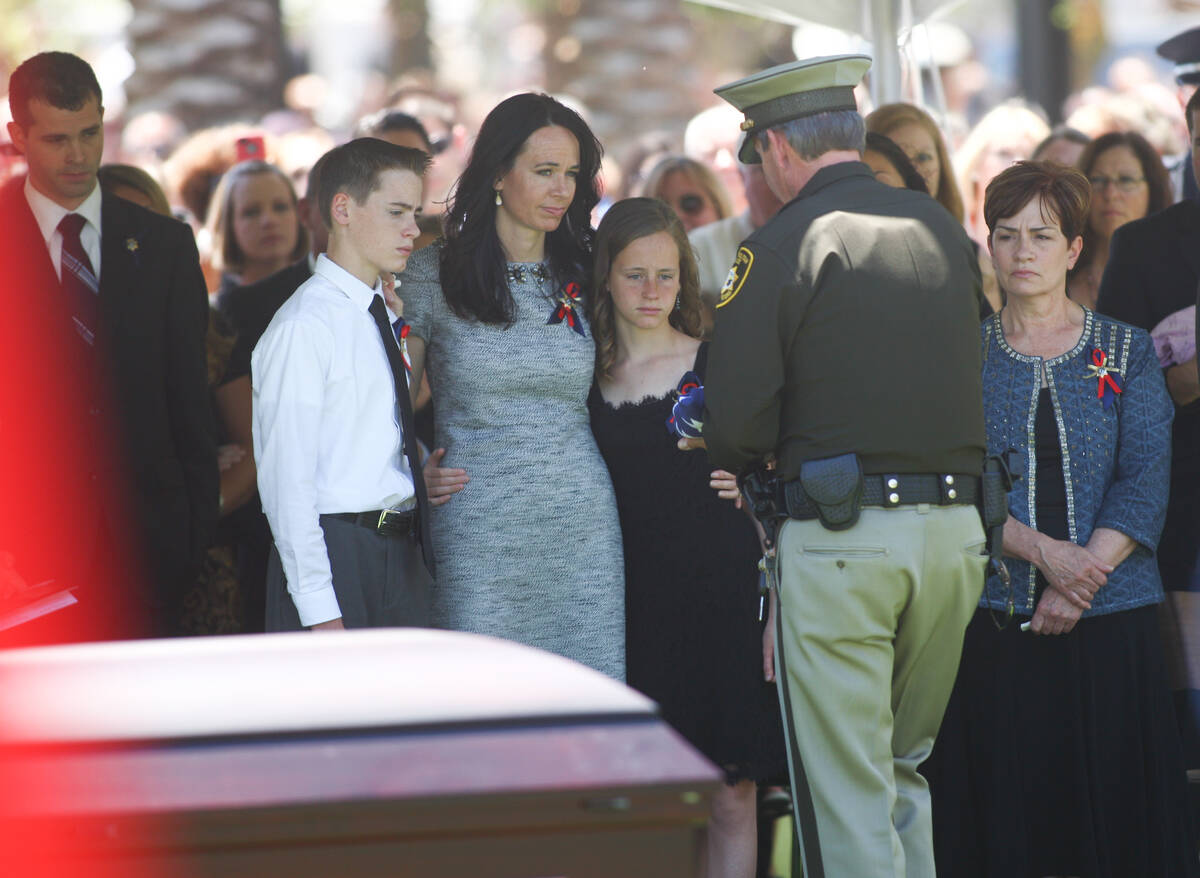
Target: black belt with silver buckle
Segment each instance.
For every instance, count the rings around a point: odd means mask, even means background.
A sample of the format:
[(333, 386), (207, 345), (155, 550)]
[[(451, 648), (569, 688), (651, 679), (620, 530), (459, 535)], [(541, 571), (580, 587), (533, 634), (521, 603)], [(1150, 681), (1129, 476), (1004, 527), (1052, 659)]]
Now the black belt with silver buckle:
[[(862, 506), (893, 508), (903, 505), (926, 504), (942, 506), (951, 505), (975, 505), (979, 494), (980, 477), (976, 475), (954, 474), (884, 474), (863, 476)], [(818, 517), (817, 507), (806, 495), (798, 478), (783, 484), (783, 497), (789, 517), (804, 520)]]
[(376, 510), (358, 513), (332, 513), (325, 516), (364, 527), (386, 536), (397, 538), (415, 538), (418, 534), (419, 516), (416, 508), (405, 510)]

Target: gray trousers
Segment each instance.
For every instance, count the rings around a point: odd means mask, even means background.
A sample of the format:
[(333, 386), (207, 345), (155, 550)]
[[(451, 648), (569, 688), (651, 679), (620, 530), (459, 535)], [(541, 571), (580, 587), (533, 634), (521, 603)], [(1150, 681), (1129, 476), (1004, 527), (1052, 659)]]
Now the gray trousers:
[[(423, 562), (420, 539), (385, 536), (359, 525), (322, 515), (320, 520), (330, 561), (334, 589), (345, 628), (408, 626), (428, 626), (432, 580)], [(266, 628), (268, 632), (303, 630), (295, 605), (290, 596), (278, 552), (273, 545), (268, 568), (266, 603)]]

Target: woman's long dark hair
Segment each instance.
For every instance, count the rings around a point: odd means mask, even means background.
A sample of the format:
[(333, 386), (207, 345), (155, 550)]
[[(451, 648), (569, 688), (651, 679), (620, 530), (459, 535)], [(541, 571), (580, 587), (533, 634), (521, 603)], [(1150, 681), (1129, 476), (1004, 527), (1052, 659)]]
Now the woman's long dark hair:
[(560, 102), (544, 94), (524, 93), (505, 99), (490, 112), (482, 124), (468, 164), (458, 182), (445, 223), (445, 243), (440, 256), (440, 278), (446, 302), (458, 316), (485, 323), (510, 325), (515, 317), (515, 306), (507, 278), (507, 259), (496, 230), (495, 182), (510, 170), (529, 137), (544, 126), (560, 126), (570, 131), (578, 143), (580, 158), (575, 195), (556, 230), (546, 234), (546, 257), (556, 289), (569, 282), (577, 282), (588, 297), (592, 242), (591, 211), (599, 200), (598, 178), (602, 147), (581, 117)]

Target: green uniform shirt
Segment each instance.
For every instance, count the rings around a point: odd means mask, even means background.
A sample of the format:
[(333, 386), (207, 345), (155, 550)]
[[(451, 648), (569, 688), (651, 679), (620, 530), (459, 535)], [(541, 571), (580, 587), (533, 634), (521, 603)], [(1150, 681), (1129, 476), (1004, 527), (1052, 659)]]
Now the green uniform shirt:
[(803, 461), (857, 451), (866, 473), (980, 473), (985, 444), (982, 408), (978, 305), (981, 281), (974, 247), (951, 215), (930, 196), (878, 183), (865, 163), (844, 162), (821, 169), (792, 201), (743, 243), (718, 304), (707, 372), (704, 435), (712, 465), (740, 474), (774, 451), (782, 478), (795, 478)]

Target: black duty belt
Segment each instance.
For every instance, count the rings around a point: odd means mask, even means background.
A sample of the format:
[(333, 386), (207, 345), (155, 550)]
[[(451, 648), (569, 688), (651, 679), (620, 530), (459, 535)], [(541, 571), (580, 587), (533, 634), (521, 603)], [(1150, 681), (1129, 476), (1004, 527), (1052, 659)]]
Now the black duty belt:
[[(921, 504), (940, 505), (975, 505), (979, 495), (980, 477), (976, 475), (954, 474), (875, 474), (863, 476), (862, 506), (893, 508), (903, 505)], [(789, 518), (805, 520), (819, 517), (817, 507), (806, 494), (798, 478), (783, 484), (783, 498)]]
[(396, 510), (376, 510), (358, 513), (332, 513), (321, 516), (348, 522), (371, 530), (385, 536), (396, 538), (415, 538), (419, 533), (419, 517), (417, 508), (400, 511)]

